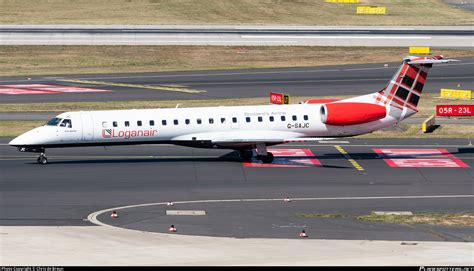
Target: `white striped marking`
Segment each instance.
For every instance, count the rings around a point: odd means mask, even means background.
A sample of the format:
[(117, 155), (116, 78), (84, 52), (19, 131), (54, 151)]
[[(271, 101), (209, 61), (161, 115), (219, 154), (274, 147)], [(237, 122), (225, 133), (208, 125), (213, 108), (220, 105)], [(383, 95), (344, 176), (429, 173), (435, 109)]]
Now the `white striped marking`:
[(166, 215), (171, 216), (205, 216), (206, 214), (207, 213), (203, 210), (166, 210)]

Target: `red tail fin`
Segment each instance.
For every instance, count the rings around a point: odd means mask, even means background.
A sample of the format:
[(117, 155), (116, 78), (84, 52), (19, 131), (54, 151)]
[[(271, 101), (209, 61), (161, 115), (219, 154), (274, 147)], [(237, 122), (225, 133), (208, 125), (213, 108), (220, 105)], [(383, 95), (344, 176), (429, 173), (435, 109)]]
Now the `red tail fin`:
[(386, 88), (378, 93), (376, 97), (376, 103), (383, 105), (389, 105), (392, 116), (399, 119), (403, 118), (418, 112), (417, 108), (425, 82), (426, 82), (428, 70), (432, 67), (432, 64), (449, 62), (453, 60), (444, 60), (443, 56), (425, 57), (419, 57), (411, 56), (404, 59), (401, 66), (389, 83)]

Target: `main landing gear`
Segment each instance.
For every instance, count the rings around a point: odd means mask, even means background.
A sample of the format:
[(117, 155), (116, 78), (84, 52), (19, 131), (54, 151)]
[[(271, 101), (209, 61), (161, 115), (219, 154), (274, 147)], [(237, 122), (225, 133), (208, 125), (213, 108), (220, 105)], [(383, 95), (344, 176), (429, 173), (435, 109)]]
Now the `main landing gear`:
[(43, 164), (44, 165), (48, 163), (48, 161), (45, 155), (45, 153), (41, 153), (38, 157), (37, 159), (37, 163), (39, 164)]
[(272, 163), (274, 159), (274, 158), (273, 154), (268, 152), (267, 155), (257, 155), (257, 159), (261, 160), (264, 163)]
[[(256, 158), (264, 163), (272, 163), (274, 159), (274, 157), (272, 153), (268, 152), (265, 144), (257, 144), (256, 147), (256, 151), (257, 155)], [(240, 157), (244, 160), (250, 160), (253, 156), (253, 150), (240, 150)]]

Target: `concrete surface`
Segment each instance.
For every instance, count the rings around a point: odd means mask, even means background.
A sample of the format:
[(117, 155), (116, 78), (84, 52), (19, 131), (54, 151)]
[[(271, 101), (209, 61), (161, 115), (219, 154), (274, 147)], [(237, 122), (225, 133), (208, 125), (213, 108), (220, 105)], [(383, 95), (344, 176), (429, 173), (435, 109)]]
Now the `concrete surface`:
[(22, 227), (0, 226), (1, 248), (0, 265), (40, 265), (44, 266), (81, 265), (111, 265), (115, 266), (130, 265), (285, 265), (375, 265), (395, 266), (412, 265), (441, 265), (472, 266), (474, 262), (474, 243), (424, 242), (409, 243), (405, 245), (398, 241), (378, 241), (356, 240), (352, 241), (332, 240), (310, 240), (300, 239), (292, 240), (219, 238), (182, 236), (173, 234), (158, 234), (118, 229), (107, 227)]

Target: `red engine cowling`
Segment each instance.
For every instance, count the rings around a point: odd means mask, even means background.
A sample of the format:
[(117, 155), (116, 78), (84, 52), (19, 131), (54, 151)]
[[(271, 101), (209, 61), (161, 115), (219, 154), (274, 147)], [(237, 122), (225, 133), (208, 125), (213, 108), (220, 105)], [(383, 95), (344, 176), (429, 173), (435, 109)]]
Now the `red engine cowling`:
[(381, 119), (386, 116), (386, 108), (378, 105), (367, 103), (345, 102), (339, 103), (332, 103), (323, 105), (320, 110), (321, 120), (324, 124), (330, 125), (341, 126), (354, 125), (373, 121)]

